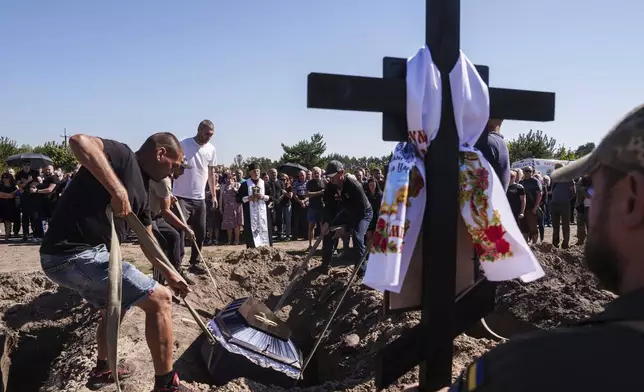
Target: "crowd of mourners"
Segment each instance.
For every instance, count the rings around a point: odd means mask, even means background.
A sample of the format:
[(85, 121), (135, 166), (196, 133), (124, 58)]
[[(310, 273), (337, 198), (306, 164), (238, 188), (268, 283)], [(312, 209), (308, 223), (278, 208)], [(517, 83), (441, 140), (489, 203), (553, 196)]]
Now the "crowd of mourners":
[[(570, 225), (577, 223), (577, 242), (573, 245), (583, 245), (587, 237), (588, 225), (588, 214), (592, 199), (593, 189), (589, 176), (585, 176), (569, 182), (552, 182), (549, 176), (536, 172), (533, 167), (528, 166), (521, 169), (514, 169), (510, 171), (510, 180), (507, 192), (508, 200), (514, 215), (525, 238), (531, 243), (544, 242), (545, 227), (552, 227), (553, 231), (552, 243), (557, 247), (568, 248), (570, 244)], [(562, 164), (558, 163), (554, 168), (561, 168)], [(563, 231), (563, 238), (559, 237)]]
[[(319, 233), (323, 219), (324, 197), (324, 190), (330, 186), (325, 171), (318, 167), (314, 167), (310, 170), (301, 170), (295, 175), (279, 172), (277, 168), (272, 168), (259, 174), (266, 187), (266, 194), (269, 198), (267, 205), (273, 226), (272, 235), (274, 241), (308, 240), (310, 247)], [(206, 244), (239, 244), (241, 231), (243, 231), (242, 205), (235, 196), (241, 185), (248, 178), (241, 169), (235, 170), (224, 169), (220, 175), (216, 189), (216, 197), (219, 201), (218, 208), (212, 208), (212, 202), (208, 203)], [(352, 174), (362, 186), (374, 210), (378, 212), (381, 201), (384, 179), (381, 168), (371, 170), (357, 169)], [(348, 234), (344, 239), (347, 246), (349, 238)], [(208, 185), (205, 194), (211, 195)], [(374, 226), (377, 215), (373, 220)]]
[[(0, 221), (4, 223), (3, 232), (4, 240), (8, 242), (12, 237), (21, 239), (25, 242), (39, 243), (46, 233), (48, 220), (52, 215), (58, 200), (77, 171), (65, 172), (50, 165), (36, 169), (31, 167), (30, 161), (24, 161), (20, 169), (7, 168), (3, 174), (0, 189)], [(260, 174), (266, 185), (267, 205), (273, 227), (272, 236), (274, 241), (309, 240), (309, 247), (320, 233), (323, 217), (324, 191), (329, 185), (325, 172), (317, 166), (309, 170), (302, 170), (295, 175), (280, 172), (274, 167)], [(214, 206), (209, 184), (205, 187), (206, 217), (204, 245), (240, 245), (244, 227), (242, 204), (236, 197), (240, 187), (248, 178), (248, 172), (241, 169), (233, 170), (225, 168), (216, 173), (215, 199), (219, 202)], [(384, 187), (384, 177), (380, 168), (371, 170), (357, 169), (352, 174), (363, 187), (373, 209), (372, 225), (366, 235), (370, 235), (375, 225)], [(342, 238), (344, 250), (350, 249), (350, 234), (346, 233)]]
[(11, 237), (22, 237), (23, 242), (41, 242), (47, 229), (47, 224), (56, 206), (58, 199), (74, 176), (78, 168), (71, 172), (64, 172), (60, 169), (56, 169), (51, 165), (47, 165), (41, 168), (32, 168), (31, 161), (25, 160), (18, 171), (8, 167), (1, 175), (0, 194), (0, 220), (3, 224), (0, 228), (0, 232), (7, 243)]

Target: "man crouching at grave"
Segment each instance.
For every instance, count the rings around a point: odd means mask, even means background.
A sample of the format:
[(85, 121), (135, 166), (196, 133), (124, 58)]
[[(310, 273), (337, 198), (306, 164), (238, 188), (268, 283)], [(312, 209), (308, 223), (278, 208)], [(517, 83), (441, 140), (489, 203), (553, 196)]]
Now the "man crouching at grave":
[[(333, 207), (334, 203), (325, 203), (323, 210), (323, 222), (321, 230), (321, 235), (325, 236), (323, 240), (323, 268), (328, 272), (333, 251), (333, 244), (336, 239), (342, 237), (346, 231), (351, 230), (355, 232), (355, 247), (359, 253), (357, 261), (361, 259), (367, 251), (365, 241), (365, 237), (374, 212), (367, 197), (363, 186), (354, 176), (345, 174), (342, 163), (336, 160), (329, 162), (326, 168), (326, 174), (331, 185), (325, 191), (325, 200), (331, 200), (335, 198), (330, 192), (339, 193), (342, 212), (336, 216), (336, 209)], [(329, 230), (331, 226), (344, 225), (339, 229), (330, 234)], [(360, 273), (364, 274), (364, 264)]]
[[(41, 247), (41, 265), (46, 276), (59, 285), (77, 291), (82, 297), (102, 312), (97, 331), (98, 357), (96, 366), (89, 375), (87, 388), (96, 389), (114, 382), (107, 361), (105, 311), (108, 295), (108, 245), (111, 240), (111, 225), (106, 210), (109, 205), (116, 217), (124, 217), (130, 213), (135, 213), (152, 235), (152, 231), (147, 188), (149, 180), (159, 181), (173, 173), (182, 164), (183, 152), (181, 145), (175, 136), (169, 133), (156, 133), (148, 138), (136, 154), (126, 145), (115, 141), (81, 134), (72, 136), (69, 142), (74, 155), (82, 166), (60, 199)], [(177, 374), (173, 369), (173, 348), (172, 311), (171, 292), (124, 260), (122, 282), (122, 305), (123, 313), (133, 306), (141, 308), (146, 314), (145, 333), (155, 371), (155, 391), (190, 391), (181, 385)], [(169, 287), (182, 296), (190, 291), (185, 280), (146, 254), (151, 263), (165, 278)], [(124, 379), (132, 374), (133, 368), (126, 362), (119, 370), (119, 378)]]

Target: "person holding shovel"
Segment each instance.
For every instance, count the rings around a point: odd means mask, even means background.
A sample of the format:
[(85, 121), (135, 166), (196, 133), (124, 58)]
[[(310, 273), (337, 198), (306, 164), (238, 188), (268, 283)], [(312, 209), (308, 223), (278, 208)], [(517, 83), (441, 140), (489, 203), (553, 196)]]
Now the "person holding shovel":
[[(60, 199), (41, 247), (41, 266), (46, 276), (59, 285), (75, 291), (102, 312), (97, 331), (98, 356), (96, 366), (90, 374), (87, 387), (94, 390), (114, 382), (107, 361), (106, 316), (105, 310), (108, 299), (108, 246), (111, 240), (111, 222), (106, 212), (109, 205), (115, 216), (122, 218), (133, 212), (142, 222), (153, 236), (149, 205), (148, 180), (159, 181), (175, 172), (182, 164), (183, 150), (177, 138), (169, 133), (156, 133), (148, 138), (135, 154), (127, 145), (115, 141), (81, 134), (70, 137), (69, 144), (76, 158), (82, 166)], [(123, 314), (134, 305), (141, 308), (146, 314), (145, 333), (155, 372), (155, 386), (153, 392), (187, 392), (173, 368), (172, 296), (170, 290), (162, 286), (127, 262), (122, 263), (122, 304)], [(144, 254), (167, 281), (168, 287), (184, 297), (190, 291), (189, 286), (181, 276), (146, 253), (144, 248)], [(132, 374), (133, 368), (127, 363), (119, 368), (119, 378), (124, 379)]]
[[(362, 184), (358, 182), (355, 176), (345, 174), (343, 163), (336, 160), (331, 160), (326, 167), (326, 174), (330, 185), (325, 191), (325, 204), (323, 210), (323, 223), (321, 229), (321, 235), (325, 236), (323, 240), (323, 266), (328, 271), (330, 264), (335, 239), (343, 237), (346, 229), (355, 231), (355, 247), (358, 251), (358, 260), (360, 260), (367, 251), (365, 240), (366, 234), (374, 212)], [(332, 236), (329, 232), (331, 223), (345, 226), (335, 231)], [(342, 212), (336, 217), (338, 205), (340, 203)], [(361, 274), (365, 273), (363, 268)]]

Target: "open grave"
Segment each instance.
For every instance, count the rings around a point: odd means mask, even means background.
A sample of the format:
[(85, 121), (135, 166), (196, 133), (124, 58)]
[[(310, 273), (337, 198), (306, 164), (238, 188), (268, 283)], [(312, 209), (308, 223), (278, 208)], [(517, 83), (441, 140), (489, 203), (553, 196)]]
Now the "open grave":
[[(0, 362), (5, 391), (88, 391), (84, 385), (95, 360), (96, 348), (93, 340), (98, 314), (75, 294), (52, 283), (39, 272), (0, 275), (1, 342), (4, 350)], [(298, 387), (307, 391), (374, 391), (375, 354), (385, 344), (419, 321), (418, 312), (395, 316), (382, 316), (382, 294), (354, 283), (323, 342)], [(533, 248), (547, 274), (545, 278), (529, 284), (514, 281), (500, 284), (497, 295), (498, 307), (539, 328), (547, 329), (585, 318), (601, 310), (614, 296), (598, 288), (596, 281), (583, 265), (580, 247), (562, 251), (545, 243)], [(207, 260), (227, 302), (251, 295), (273, 307), (301, 258), (270, 247), (234, 252), (224, 258)], [(353, 267), (349, 265), (336, 265), (326, 277), (313, 268), (303, 277), (278, 317), (287, 320), (300, 349), (307, 355), (313, 338), (318, 336), (345, 286)], [(183, 305), (174, 304), (175, 364), (186, 384), (199, 391), (278, 391), (283, 389), (259, 384), (244, 378), (233, 380), (222, 386), (213, 386), (200, 352), (203, 336)], [(134, 308), (122, 323), (119, 344), (120, 357), (135, 363), (136, 374), (124, 382), (124, 391), (152, 390), (153, 370), (144, 334), (144, 314)], [(454, 371), (455, 375), (473, 359), (498, 344), (495, 340), (462, 335), (454, 341)], [(205, 322), (216, 310), (223, 307), (206, 277), (200, 278), (190, 298)], [(387, 390), (394, 391), (417, 380), (416, 372), (410, 372)]]

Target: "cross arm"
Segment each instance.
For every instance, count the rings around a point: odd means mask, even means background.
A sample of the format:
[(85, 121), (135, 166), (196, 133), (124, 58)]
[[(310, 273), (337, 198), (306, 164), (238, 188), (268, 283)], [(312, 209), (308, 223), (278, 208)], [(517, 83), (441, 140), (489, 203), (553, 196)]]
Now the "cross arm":
[[(312, 108), (386, 113), (404, 115), (406, 111), (406, 86), (404, 80), (319, 73), (309, 73), (308, 81), (307, 107)], [(491, 109), (491, 117), (501, 117), (508, 120), (536, 121), (545, 122), (554, 120), (554, 113), (555, 93), (545, 92), (498, 88), (489, 88)]]
[[(406, 111), (406, 88), (404, 76), (405, 59), (385, 58), (385, 66), (398, 66), (404, 74), (391, 77), (379, 78), (320, 73), (309, 73), (308, 78), (307, 107), (312, 108), (373, 112), (380, 112), (390, 117), (404, 118)], [(545, 122), (554, 120), (555, 93), (545, 92), (498, 88), (491, 87), (489, 91), (490, 97), (490, 117), (495, 118), (502, 118), (508, 120), (516, 120)], [(385, 128), (384, 141), (407, 141), (406, 133), (399, 132), (392, 134)], [(487, 79), (487, 67), (476, 65), (483, 79)]]

